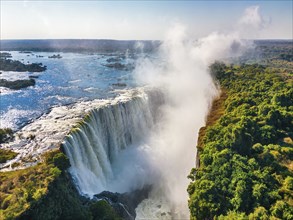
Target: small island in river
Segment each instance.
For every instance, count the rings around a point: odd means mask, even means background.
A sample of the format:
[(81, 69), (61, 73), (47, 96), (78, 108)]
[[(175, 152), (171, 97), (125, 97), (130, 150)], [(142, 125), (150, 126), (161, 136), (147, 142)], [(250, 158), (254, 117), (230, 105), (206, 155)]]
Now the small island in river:
[(59, 54), (55, 55), (54, 53), (54, 55), (47, 57), (50, 58), (59, 59), (63, 57)]
[[(3, 71), (27, 72), (40, 72), (44, 71), (48, 68), (41, 63), (39, 63), (25, 64), (17, 60), (13, 60), (8, 58), (12, 58), (11, 54), (6, 52), (2, 52), (4, 53), (0, 53), (0, 70)], [(30, 86), (34, 86), (36, 82), (35, 81), (35, 80), (31, 78), (29, 79), (23, 79), (12, 81), (11, 81), (4, 79), (0, 79), (0, 87), (4, 87), (15, 90), (28, 87)]]
[(43, 66), (42, 63), (39, 63), (25, 64), (17, 60), (15, 60), (7, 59), (12, 57), (11, 54), (7, 53), (0, 53), (0, 70), (5, 71), (9, 71), (24, 72), (28, 71), (29, 72), (41, 72), (46, 70), (46, 66)]
[(9, 81), (4, 79), (0, 79), (0, 87), (5, 87), (11, 89), (16, 90), (24, 88), (31, 86), (34, 86), (35, 84), (35, 80), (33, 79), (27, 79), (21, 80)]

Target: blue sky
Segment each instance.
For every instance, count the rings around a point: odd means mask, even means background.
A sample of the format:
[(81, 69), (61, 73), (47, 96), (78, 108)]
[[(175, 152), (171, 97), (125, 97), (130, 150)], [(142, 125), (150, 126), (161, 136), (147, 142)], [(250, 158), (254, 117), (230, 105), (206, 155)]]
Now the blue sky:
[(55, 39), (59, 38), (96, 39), (163, 39), (165, 33), (173, 24), (178, 22), (184, 24), (192, 36), (197, 37), (202, 37), (214, 31), (228, 31), (237, 28), (238, 21), (247, 7), (259, 5), (259, 10), (265, 24), (263, 28), (256, 34), (255, 31), (246, 34), (245, 38), (286, 39), (292, 39), (292, 9), (293, 11), (292, 1), (215, 1), (75, 1), (15, 1), (1, 0), (1, 39)]

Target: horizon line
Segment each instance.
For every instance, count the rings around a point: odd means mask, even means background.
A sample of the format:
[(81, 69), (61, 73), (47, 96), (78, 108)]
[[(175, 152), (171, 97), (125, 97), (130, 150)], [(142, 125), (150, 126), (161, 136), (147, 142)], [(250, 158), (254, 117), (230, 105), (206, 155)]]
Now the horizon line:
[[(43, 41), (50, 40), (100, 40), (117, 41), (163, 41), (165, 40), (151, 39), (142, 39), (138, 40), (132, 39), (121, 39), (103, 38), (26, 38), (20, 39), (22, 38), (17, 39), (13, 38), (9, 39), (1, 39), (0, 37), (0, 41), (20, 41), (20, 40), (24, 41), (29, 40), (29, 41), (38, 40), (45, 40)], [(240, 40), (289, 40), (293, 41), (293, 38), (262, 38), (250, 39), (244, 38)], [(198, 38), (196, 39), (200, 39), (202, 38)]]

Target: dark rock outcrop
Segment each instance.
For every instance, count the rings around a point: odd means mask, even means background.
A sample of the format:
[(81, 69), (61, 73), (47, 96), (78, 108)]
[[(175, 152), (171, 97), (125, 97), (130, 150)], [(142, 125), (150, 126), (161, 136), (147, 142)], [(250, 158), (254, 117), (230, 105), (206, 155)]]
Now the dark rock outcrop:
[(30, 72), (41, 72), (46, 70), (46, 66), (43, 66), (42, 63), (41, 63), (23, 64), (23, 63), (17, 60), (13, 60), (4, 58), (1, 58), (0, 61), (0, 70), (7, 71), (25, 72), (27, 71)]
[(11, 89), (16, 90), (24, 88), (31, 86), (34, 86), (35, 85), (35, 81), (34, 79), (22, 80), (9, 81), (4, 79), (0, 79), (0, 87), (5, 87)]
[(133, 65), (129, 64), (123, 64), (116, 62), (117, 63), (113, 63), (105, 64), (103, 65), (109, 68), (118, 69), (116, 70), (130, 71), (134, 69)]
[(48, 56), (48, 58), (59, 59), (63, 57), (59, 54), (55, 55), (55, 54), (51, 56)]
[(119, 87), (125, 87), (128, 85), (125, 83), (113, 83), (112, 86)]
[(143, 200), (147, 198), (151, 188), (151, 186), (145, 186), (144, 188), (130, 192), (119, 194), (121, 193), (115, 193), (107, 191), (103, 191), (103, 192), (94, 196), (94, 200), (103, 200), (107, 201), (122, 218), (128, 220), (134, 220), (136, 216), (136, 214), (135, 210), (139, 203)]
[(106, 61), (109, 63), (116, 62), (120, 62), (121, 60), (121, 58), (119, 57), (110, 57), (112, 58), (108, 58)]

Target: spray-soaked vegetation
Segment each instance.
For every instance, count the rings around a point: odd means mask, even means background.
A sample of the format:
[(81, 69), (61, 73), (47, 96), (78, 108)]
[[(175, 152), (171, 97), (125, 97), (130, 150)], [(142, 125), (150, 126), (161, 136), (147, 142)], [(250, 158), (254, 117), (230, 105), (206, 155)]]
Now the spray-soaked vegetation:
[(206, 128), (201, 129), (199, 140), (199, 154), (200, 166), (192, 170), (190, 177), (192, 181), (188, 188), (189, 198), (189, 206), (192, 219), (293, 219), (293, 165), (292, 161), (293, 157), (293, 123), (293, 96), (292, 75), (278, 72), (260, 65), (225, 66), (221, 63), (216, 63), (211, 66), (211, 73), (219, 82), (226, 97), (218, 99), (217, 107), (213, 111), (220, 116), (210, 120)]

